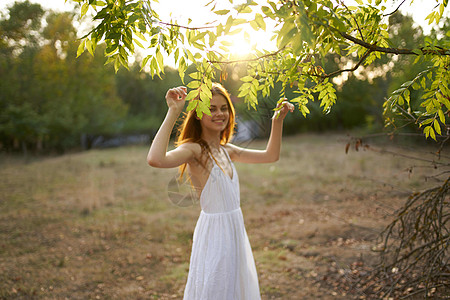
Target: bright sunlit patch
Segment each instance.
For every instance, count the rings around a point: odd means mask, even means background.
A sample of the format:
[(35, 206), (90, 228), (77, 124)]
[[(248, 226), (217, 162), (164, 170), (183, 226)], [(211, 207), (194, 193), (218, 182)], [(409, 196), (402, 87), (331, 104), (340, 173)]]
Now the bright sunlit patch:
[(256, 41), (252, 41), (249, 34), (236, 34), (238, 35), (230, 36), (228, 40), (231, 44), (228, 48), (229, 48), (229, 53), (234, 57), (240, 57), (238, 58), (244, 57), (249, 55), (256, 46)]
[(260, 30), (255, 32), (248, 24), (248, 29), (245, 23), (240, 33), (232, 35), (226, 37), (228, 52), (232, 58), (238, 59), (247, 58), (251, 55), (254, 55), (256, 50), (262, 51), (263, 50), (273, 51), (276, 47), (275, 41), (271, 37), (273, 34), (271, 30), (268, 30), (267, 32)]

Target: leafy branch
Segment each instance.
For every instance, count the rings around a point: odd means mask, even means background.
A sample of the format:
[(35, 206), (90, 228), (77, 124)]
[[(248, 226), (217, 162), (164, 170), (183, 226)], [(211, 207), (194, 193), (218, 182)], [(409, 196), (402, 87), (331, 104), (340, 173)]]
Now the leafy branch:
[(397, 48), (381, 47), (374, 44), (370, 44), (352, 36), (344, 32), (339, 31), (339, 34), (346, 39), (355, 43), (369, 50), (384, 53), (388, 53), (400, 55), (425, 55), (429, 54), (450, 56), (450, 49), (439, 47), (435, 47), (432, 49), (426, 49), (429, 47), (421, 47), (417, 49), (405, 49)]
[[(425, 136), (435, 138), (435, 133), (441, 134), (441, 125), (446, 126), (445, 111), (438, 107), (443, 105), (450, 109), (449, 91), (446, 87), (449, 67), (450, 47), (449, 42), (425, 41), (425, 46), (412, 49), (389, 47), (389, 28), (382, 18), (394, 14), (406, 0), (402, 1), (392, 13), (386, 15), (377, 7), (383, 0), (376, 0), (374, 5), (364, 5), (361, 0), (356, 1), (360, 6), (348, 6), (339, 0), (337, 5), (328, 0), (306, 1), (283, 0), (282, 5), (268, 0), (267, 5), (250, 2), (237, 5), (230, 9), (218, 9), (210, 2), (212, 13), (226, 17), (226, 21), (214, 25), (196, 26), (180, 25), (175, 21), (167, 22), (162, 20), (151, 6), (151, 0), (113, 1), (72, 0), (81, 4), (81, 15), (85, 14), (91, 6), (96, 12), (95, 19), (101, 23), (82, 39), (77, 54), (81, 55), (86, 49), (93, 54), (98, 43), (105, 40), (107, 63), (113, 63), (116, 70), (122, 65), (128, 68), (128, 57), (135, 52), (135, 45), (152, 51), (142, 60), (142, 69), (147, 68), (153, 76), (164, 72), (164, 54), (173, 56), (183, 83), (188, 65), (194, 64), (199, 72), (207, 69), (206, 65), (221, 72), (224, 65), (246, 64), (248, 73), (243, 76), (239, 95), (252, 107), (256, 107), (258, 94), (269, 95), (276, 82), (281, 83), (283, 96), (286, 87), (295, 85), (300, 96), (296, 98), (299, 109), (305, 117), (308, 112), (307, 103), (314, 100), (313, 93), (317, 93), (325, 112), (329, 111), (336, 99), (335, 87), (325, 80), (346, 72), (354, 72), (363, 65), (370, 65), (383, 54), (414, 55), (420, 60), (434, 63), (437, 69), (421, 88), (425, 93), (422, 103), (426, 111), (419, 116), (428, 122), (424, 128)], [(248, 23), (255, 31), (266, 30), (266, 22), (269, 18), (277, 24), (275, 35), (277, 50), (266, 52), (255, 51), (254, 55), (241, 59), (234, 59), (228, 54), (231, 43), (222, 38), (242, 31), (242, 25)], [(326, 73), (323, 68), (315, 63), (315, 59), (322, 59), (330, 53), (348, 57), (355, 53), (359, 59), (354, 66)], [(409, 97), (411, 82), (402, 84), (400, 91), (394, 92), (390, 100), (397, 98), (399, 102), (389, 106), (391, 110), (402, 106), (401, 99)], [(429, 16), (429, 22), (438, 22), (449, 2), (443, 0)], [(412, 118), (418, 119), (414, 112), (402, 108), (398, 108), (402, 112), (407, 111)], [(200, 115), (207, 110), (202, 106), (194, 106)], [(211, 69), (207, 76), (209, 81), (213, 79)], [(204, 89), (208, 80), (196, 88)], [(201, 102), (206, 105), (208, 99), (200, 97)]]

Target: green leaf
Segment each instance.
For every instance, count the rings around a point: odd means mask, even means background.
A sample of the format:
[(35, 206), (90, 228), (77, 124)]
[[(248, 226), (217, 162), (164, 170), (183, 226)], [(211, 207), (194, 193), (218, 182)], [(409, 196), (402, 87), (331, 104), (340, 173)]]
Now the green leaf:
[(430, 135), (432, 139), (436, 141), (435, 130), (430, 126), (429, 125), (430, 130), (429, 128), (429, 137)]
[(193, 99), (197, 100), (198, 101), (200, 100), (195, 99), (196, 98), (198, 97), (199, 93), (199, 92), (196, 88), (195, 90), (191, 90), (186, 97), (185, 100), (188, 101), (192, 99)]
[(129, 69), (128, 64), (127, 57), (125, 57), (119, 54), (119, 60), (122, 66), (123, 65), (128, 71)]
[(133, 32), (142, 40), (145, 41), (147, 41), (145, 37), (142, 33), (137, 30)]
[(194, 62), (196, 61), (192, 53), (187, 49), (183, 50), (185, 51), (185, 54), (190, 61)]
[(227, 19), (224, 30), (225, 33), (228, 33), (233, 23), (233, 17), (230, 15)]
[(200, 102), (199, 103), (199, 107), (198, 105), (197, 110), (200, 109), (202, 113), (207, 115), (211, 116), (211, 112), (209, 108), (210, 103), (209, 98), (207, 98), (205, 94), (200, 93), (200, 96), (202, 101)]
[(302, 111), (303, 116), (306, 117), (306, 115), (310, 113), (310, 112), (306, 105), (301, 105), (299, 106), (301, 113)]
[(247, 76), (242, 77), (240, 80), (244, 82), (249, 82), (253, 81), (254, 78), (251, 76), (245, 75)]
[(435, 131), (440, 135), (441, 135), (441, 128), (439, 123), (437, 119), (435, 119), (434, 122), (433, 126), (434, 126)]
[(133, 39), (134, 43), (138, 45), (140, 48), (145, 49), (145, 48), (137, 39)]
[(77, 53), (77, 57), (78, 57), (84, 52), (85, 48), (86, 39), (85, 39), (81, 42), (80, 43), (78, 47)]
[(429, 119), (427, 119), (420, 123), (420, 127), (424, 126), (425, 125), (429, 124), (433, 122), (433, 119), (431, 118)]
[(407, 89), (406, 89), (403, 95), (404, 98), (408, 104), (409, 106), (410, 100), (410, 91)]
[(251, 20), (249, 23), (253, 29), (253, 30), (258, 31), (260, 29), (256, 21), (255, 20)]
[(438, 113), (441, 123), (445, 124), (445, 116), (441, 108), (440, 110), (439, 108)]
[(94, 55), (94, 53), (92, 41), (88, 39), (84, 40), (86, 41), (86, 47), (89, 52), (93, 57)]
[(245, 4), (243, 4), (235, 8), (239, 13), (251, 13), (252, 11), (252, 9), (248, 6)]
[(414, 49), (411, 51), (417, 55), (419, 55), (419, 56), (423, 54), (422, 50), (420, 49)]
[(223, 34), (224, 29), (222, 24), (219, 24), (216, 28), (216, 36), (221, 36), (222, 32)]
[(223, 9), (225, 10), (220, 10), (214, 11), (215, 14), (220, 15), (225, 15), (229, 13), (231, 11), (229, 10)]
[(114, 65), (115, 73), (117, 73), (120, 67), (120, 64), (119, 55), (117, 55), (115, 60)]
[(154, 56), (153, 56), (151, 60), (150, 67), (150, 73), (152, 74), (152, 78), (153, 78), (155, 74), (159, 74), (159, 70), (157, 62)]
[(433, 22), (435, 17), (435, 13), (434, 11), (428, 15), (425, 19), (425, 20), (429, 20), (428, 25), (431, 25)]
[(420, 89), (421, 88), (419, 83), (415, 82), (414, 83), (412, 86), (413, 89), (416, 90)]
[(159, 50), (158, 48), (156, 52), (156, 58), (160, 69), (164, 74), (164, 61), (163, 56)]
[(261, 30), (262, 29), (264, 32), (266, 29), (266, 25), (263, 18), (261, 14), (257, 13), (256, 13), (255, 17), (255, 21)]
[(103, 64), (106, 65), (116, 60), (117, 54), (112, 56), (111, 56), (107, 58), (106, 62)]
[(194, 81), (189, 82), (187, 86), (188, 88), (192, 89), (196, 89), (201, 86), (201, 82), (196, 80), (192, 80)]
[(198, 101), (198, 103), (196, 109), (197, 116), (201, 119), (205, 113), (211, 115), (210, 111), (206, 104), (202, 101)]
[(197, 100), (191, 100), (188, 105), (186, 109), (187, 113), (188, 112), (196, 108), (199, 101)]
[(190, 73), (189, 76), (190, 77), (194, 79), (199, 80), (203, 77), (202, 76), (200, 72), (192, 72), (194, 73)]
[(401, 94), (405, 89), (406, 88), (402, 88), (398, 89), (391, 93), (394, 95)]
[(207, 33), (208, 32), (203, 32), (199, 33), (193, 36), (189, 39), (188, 38), (189, 42), (194, 43), (196, 41), (203, 39)]
[(146, 64), (147, 66), (148, 61), (151, 57), (151, 55), (146, 56), (142, 61), (141, 66), (140, 72), (141, 71), (145, 68)]
[(237, 97), (239, 98), (244, 97), (249, 93), (249, 90), (247, 89), (240, 90), (242, 89), (238, 90), (240, 91)]
[(409, 86), (414, 82), (412, 81), (408, 81), (404, 83), (400, 86), (402, 87), (406, 87), (405, 88)]
[(209, 39), (209, 46), (212, 47), (213, 47), (214, 43), (216, 42), (217, 38), (216, 34), (212, 33), (214, 32), (210, 32), (208, 33)]
[(262, 12), (268, 17), (272, 19), (273, 19), (275, 15), (270, 8), (266, 6), (262, 6), (261, 9)]
[(178, 65), (178, 69), (179, 75), (181, 79), (183, 84), (184, 84), (184, 79), (185, 73), (187, 69), (187, 66), (185, 62), (185, 58), (183, 57), (181, 57)]
[(236, 19), (233, 19), (232, 24), (233, 26), (237, 26), (248, 22), (247, 20), (240, 18)]
[(83, 4), (81, 8), (81, 17), (83, 17), (87, 12), (89, 7), (89, 3), (87, 2)]
[(222, 43), (221, 44), (225, 46), (232, 46), (233, 44), (233, 43), (229, 41), (224, 40), (220, 42)]
[(233, 35), (237, 34), (242, 31), (242, 28), (238, 28), (228, 33), (228, 35)]
[(427, 126), (425, 127), (424, 127), (423, 131), (425, 135), (426, 138), (428, 138), (430, 134), (430, 132), (431, 126)]

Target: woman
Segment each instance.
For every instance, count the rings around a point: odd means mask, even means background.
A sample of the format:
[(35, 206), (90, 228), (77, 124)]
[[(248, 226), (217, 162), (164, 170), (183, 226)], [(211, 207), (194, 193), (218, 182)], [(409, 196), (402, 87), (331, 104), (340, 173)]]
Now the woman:
[(238, 176), (232, 161), (247, 163), (265, 163), (278, 161), (280, 153), (283, 121), (288, 111), (293, 111), (294, 106), (286, 101), (281, 103), (272, 120), (271, 134), (265, 150), (254, 150), (242, 148), (228, 143), (232, 136), (235, 123), (235, 111), (227, 91), (219, 84), (212, 84), (211, 116), (205, 114), (200, 120), (196, 115), (195, 110), (188, 112), (180, 128), (175, 150), (167, 151), (168, 144), (173, 127), (184, 107), (187, 89), (183, 87), (171, 88), (166, 95), (166, 101), (169, 109), (165, 118), (151, 145), (147, 159), (148, 163), (154, 167), (165, 168), (180, 167), (180, 177), (187, 170), (193, 187), (195, 188), (200, 199), (201, 213), (194, 231), (189, 272), (183, 300), (190, 300), (232, 300), (250, 300), (261, 299), (255, 265), (240, 206), (239, 185)]

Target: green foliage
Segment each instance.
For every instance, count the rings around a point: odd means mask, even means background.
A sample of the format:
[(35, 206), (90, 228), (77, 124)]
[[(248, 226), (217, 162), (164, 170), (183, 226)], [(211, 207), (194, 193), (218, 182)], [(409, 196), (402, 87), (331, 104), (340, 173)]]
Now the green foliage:
[[(55, 149), (61, 151), (79, 145), (81, 135), (107, 133), (116, 130), (119, 122), (126, 115), (126, 107), (116, 93), (114, 74), (107, 68), (103, 68), (103, 56), (76, 58), (77, 46), (75, 29), (72, 24), (73, 15), (69, 13), (57, 13), (49, 12), (44, 15), (41, 6), (26, 2), (13, 4), (9, 9), (9, 18), (0, 20), (0, 30), (7, 43), (0, 46), (0, 62), (3, 69), (9, 72), (0, 72), (0, 143), (3, 148), (14, 149), (20, 144), (25, 151), (28, 146), (34, 149)], [(24, 26), (20, 30), (16, 27), (7, 24), (38, 24), (34, 26)], [(46, 16), (46, 25), (43, 29), (38, 25), (43, 24), (42, 16)]]
[[(207, 90), (217, 72), (221, 73), (226, 66), (245, 62), (248, 72), (243, 75), (239, 94), (250, 107), (256, 108), (259, 96), (265, 97), (269, 95), (277, 82), (282, 84), (281, 96), (285, 95), (286, 88), (297, 87), (298, 96), (293, 99), (304, 116), (309, 113), (312, 102), (317, 101), (324, 112), (328, 112), (336, 102), (336, 89), (330, 79), (345, 72), (352, 72), (364, 65), (368, 68), (377, 66), (377, 62), (385, 60), (386, 53), (417, 56), (415, 63), (433, 64), (434, 68), (424, 86), (420, 88), (425, 94), (421, 104), (424, 110), (410, 113), (416, 120), (420, 119), (422, 126), (432, 123), (433, 127), (424, 127), (425, 136), (435, 138), (435, 132), (441, 132), (439, 127), (448, 125), (447, 115), (448, 109), (445, 104), (449, 97), (448, 90), (444, 88), (449, 67), (449, 38), (430, 37), (423, 43), (415, 44), (408, 48), (392, 43), (388, 18), (393, 13), (387, 13), (384, 5), (387, 0), (365, 1), (359, 0), (357, 6), (347, 6), (341, 1), (320, 0), (278, 1), (268, 1), (262, 4), (249, 1), (227, 7), (216, 8), (216, 0), (206, 4), (222, 21), (213, 26), (191, 27), (187, 24), (179, 25), (176, 20), (161, 20), (149, 0), (109, 1), (72, 0), (81, 4), (81, 16), (91, 9), (99, 24), (83, 38), (78, 51), (78, 56), (87, 49), (92, 54), (100, 40), (106, 43), (107, 63), (113, 63), (117, 73), (120, 65), (128, 67), (128, 57), (136, 52), (136, 46), (148, 49), (153, 52), (142, 60), (142, 68), (149, 68), (151, 74), (160, 76), (164, 69), (164, 55), (174, 56), (180, 76), (183, 81), (188, 64), (195, 64), (197, 71), (189, 75), (196, 80), (190, 86), (188, 109), (196, 109), (198, 116), (208, 113), (209, 97)], [(266, 30), (268, 21), (275, 23), (277, 29), (272, 38), (276, 41), (277, 51), (256, 50), (246, 59), (239, 61), (232, 60), (228, 48), (231, 44), (223, 38), (242, 31), (244, 23), (249, 23), (253, 30)], [(320, 62), (329, 54), (338, 55), (350, 61), (356, 59), (353, 69), (324, 69)], [(396, 106), (409, 105), (408, 96), (409, 86), (406, 82), (385, 104), (385, 109), (394, 110)], [(447, 7), (448, 1), (440, 0), (427, 19), (431, 23), (438, 23)], [(448, 31), (442, 35), (448, 37)], [(416, 75), (422, 74), (423, 68)]]
[(8, 41), (20, 42), (25, 39), (30, 40), (32, 37), (32, 32), (40, 29), (40, 20), (44, 12), (44, 11), (39, 4), (32, 4), (28, 1), (14, 3), (16, 4), (9, 8), (9, 18), (0, 20), (0, 28), (3, 28), (0, 32), (1, 40), (0, 42), (3, 47), (8, 45)]

